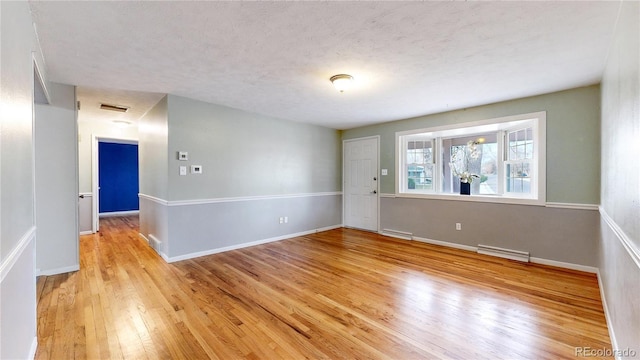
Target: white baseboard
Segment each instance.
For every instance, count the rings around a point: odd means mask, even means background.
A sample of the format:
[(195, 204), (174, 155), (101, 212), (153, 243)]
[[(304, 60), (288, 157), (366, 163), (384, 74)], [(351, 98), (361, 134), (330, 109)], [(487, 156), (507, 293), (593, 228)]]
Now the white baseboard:
[[(219, 248), (197, 252), (166, 258), (164, 259), (169, 263), (195, 258), (233, 250), (259, 245), (282, 240), (317, 233), (343, 227), (341, 223), (340, 225), (336, 225), (327, 227), (319, 228), (307, 231), (284, 235), (255, 241), (246, 243)], [(160, 253), (164, 257), (164, 254)]]
[(37, 336), (35, 336), (30, 347), (28, 359), (34, 359), (35, 357), (38, 345), (38, 341)]
[(459, 249), (468, 251), (477, 252), (477, 247), (449, 242), (442, 241), (419, 237), (414, 236), (413, 235), (412, 240), (431, 244), (436, 245)]
[(148, 243), (150, 243), (148, 238), (143, 234), (139, 232), (138, 235), (144, 240)]
[(59, 268), (42, 271), (38, 268), (37, 271), (36, 276), (43, 276), (41, 275), (48, 276), (55, 275), (65, 273), (77, 271), (80, 269), (79, 265), (72, 265), (74, 266), (70, 266)]
[(94, 233), (90, 230), (86, 231), (82, 231), (78, 234), (81, 236), (86, 235), (91, 235)]
[(99, 217), (107, 217), (124, 216), (135, 215), (139, 214), (139, 210), (133, 210), (129, 211), (120, 211), (103, 213), (99, 213)]
[(580, 271), (597, 274), (599, 269), (596, 267), (557, 261), (534, 257), (530, 257), (530, 262), (539, 264), (546, 265), (563, 268)]
[[(599, 270), (596, 272), (597, 276), (600, 294), (604, 312), (606, 322), (609, 333), (610, 338), (612, 347), (612, 349), (619, 349), (616, 338), (613, 326), (612, 326), (610, 314), (608, 306), (606, 300), (604, 292), (602, 279)], [(616, 355), (616, 359), (620, 359), (620, 357)]]

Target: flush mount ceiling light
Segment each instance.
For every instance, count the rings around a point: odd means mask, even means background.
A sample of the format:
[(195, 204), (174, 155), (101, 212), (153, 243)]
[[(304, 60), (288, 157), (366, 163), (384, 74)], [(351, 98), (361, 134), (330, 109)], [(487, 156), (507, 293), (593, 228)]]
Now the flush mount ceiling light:
[(354, 78), (350, 75), (346, 74), (339, 74), (331, 77), (330, 80), (333, 84), (336, 89), (340, 92), (344, 92), (346, 90), (351, 86), (353, 79)]
[(132, 122), (124, 120), (113, 120), (113, 123), (117, 126), (121, 128), (124, 128), (129, 126), (132, 125)]

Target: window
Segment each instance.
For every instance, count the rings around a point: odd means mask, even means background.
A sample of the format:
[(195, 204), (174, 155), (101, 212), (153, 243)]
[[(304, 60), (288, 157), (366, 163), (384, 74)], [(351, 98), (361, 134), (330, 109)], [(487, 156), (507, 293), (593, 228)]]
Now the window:
[(407, 175), (407, 182), (406, 187), (408, 191), (433, 191), (433, 172), (434, 168), (433, 159), (433, 148), (431, 140), (422, 140), (418, 138), (416, 139), (407, 139), (406, 149), (405, 172)]
[(395, 134), (398, 152), (397, 191), (398, 195), (425, 196), (459, 196), (461, 179), (472, 177), (471, 188), (473, 201), (496, 201), (501, 202), (505, 199), (519, 199), (515, 202), (544, 202), (544, 159), (546, 116), (545, 112), (540, 112), (453, 126), (409, 131)]

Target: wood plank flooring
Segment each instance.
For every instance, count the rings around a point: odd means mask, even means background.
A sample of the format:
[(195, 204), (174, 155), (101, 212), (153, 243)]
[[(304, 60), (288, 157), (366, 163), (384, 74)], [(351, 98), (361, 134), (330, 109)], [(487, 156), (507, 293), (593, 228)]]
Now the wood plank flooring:
[(544, 266), (520, 263), (453, 249), (391, 238), (352, 229), (339, 229), (170, 264), (165, 263), (138, 235), (137, 216), (101, 220), (101, 234), (80, 237), (81, 262), (79, 272), (38, 278), (38, 340), (37, 359), (303, 359), (575, 359), (576, 347), (611, 348), (595, 275)]

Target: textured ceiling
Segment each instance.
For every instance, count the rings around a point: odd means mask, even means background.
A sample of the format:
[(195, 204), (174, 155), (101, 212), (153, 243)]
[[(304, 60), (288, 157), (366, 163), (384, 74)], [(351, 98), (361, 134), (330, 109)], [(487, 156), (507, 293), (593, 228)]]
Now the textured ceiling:
[[(183, 2), (48, 2), (30, 1), (33, 15), (51, 81), (92, 88), (175, 94), (270, 116), (342, 129), (467, 107), (598, 83), (601, 77), (620, 2)], [(355, 79), (353, 88), (343, 94), (334, 90), (328, 79), (338, 73), (350, 73)]]

